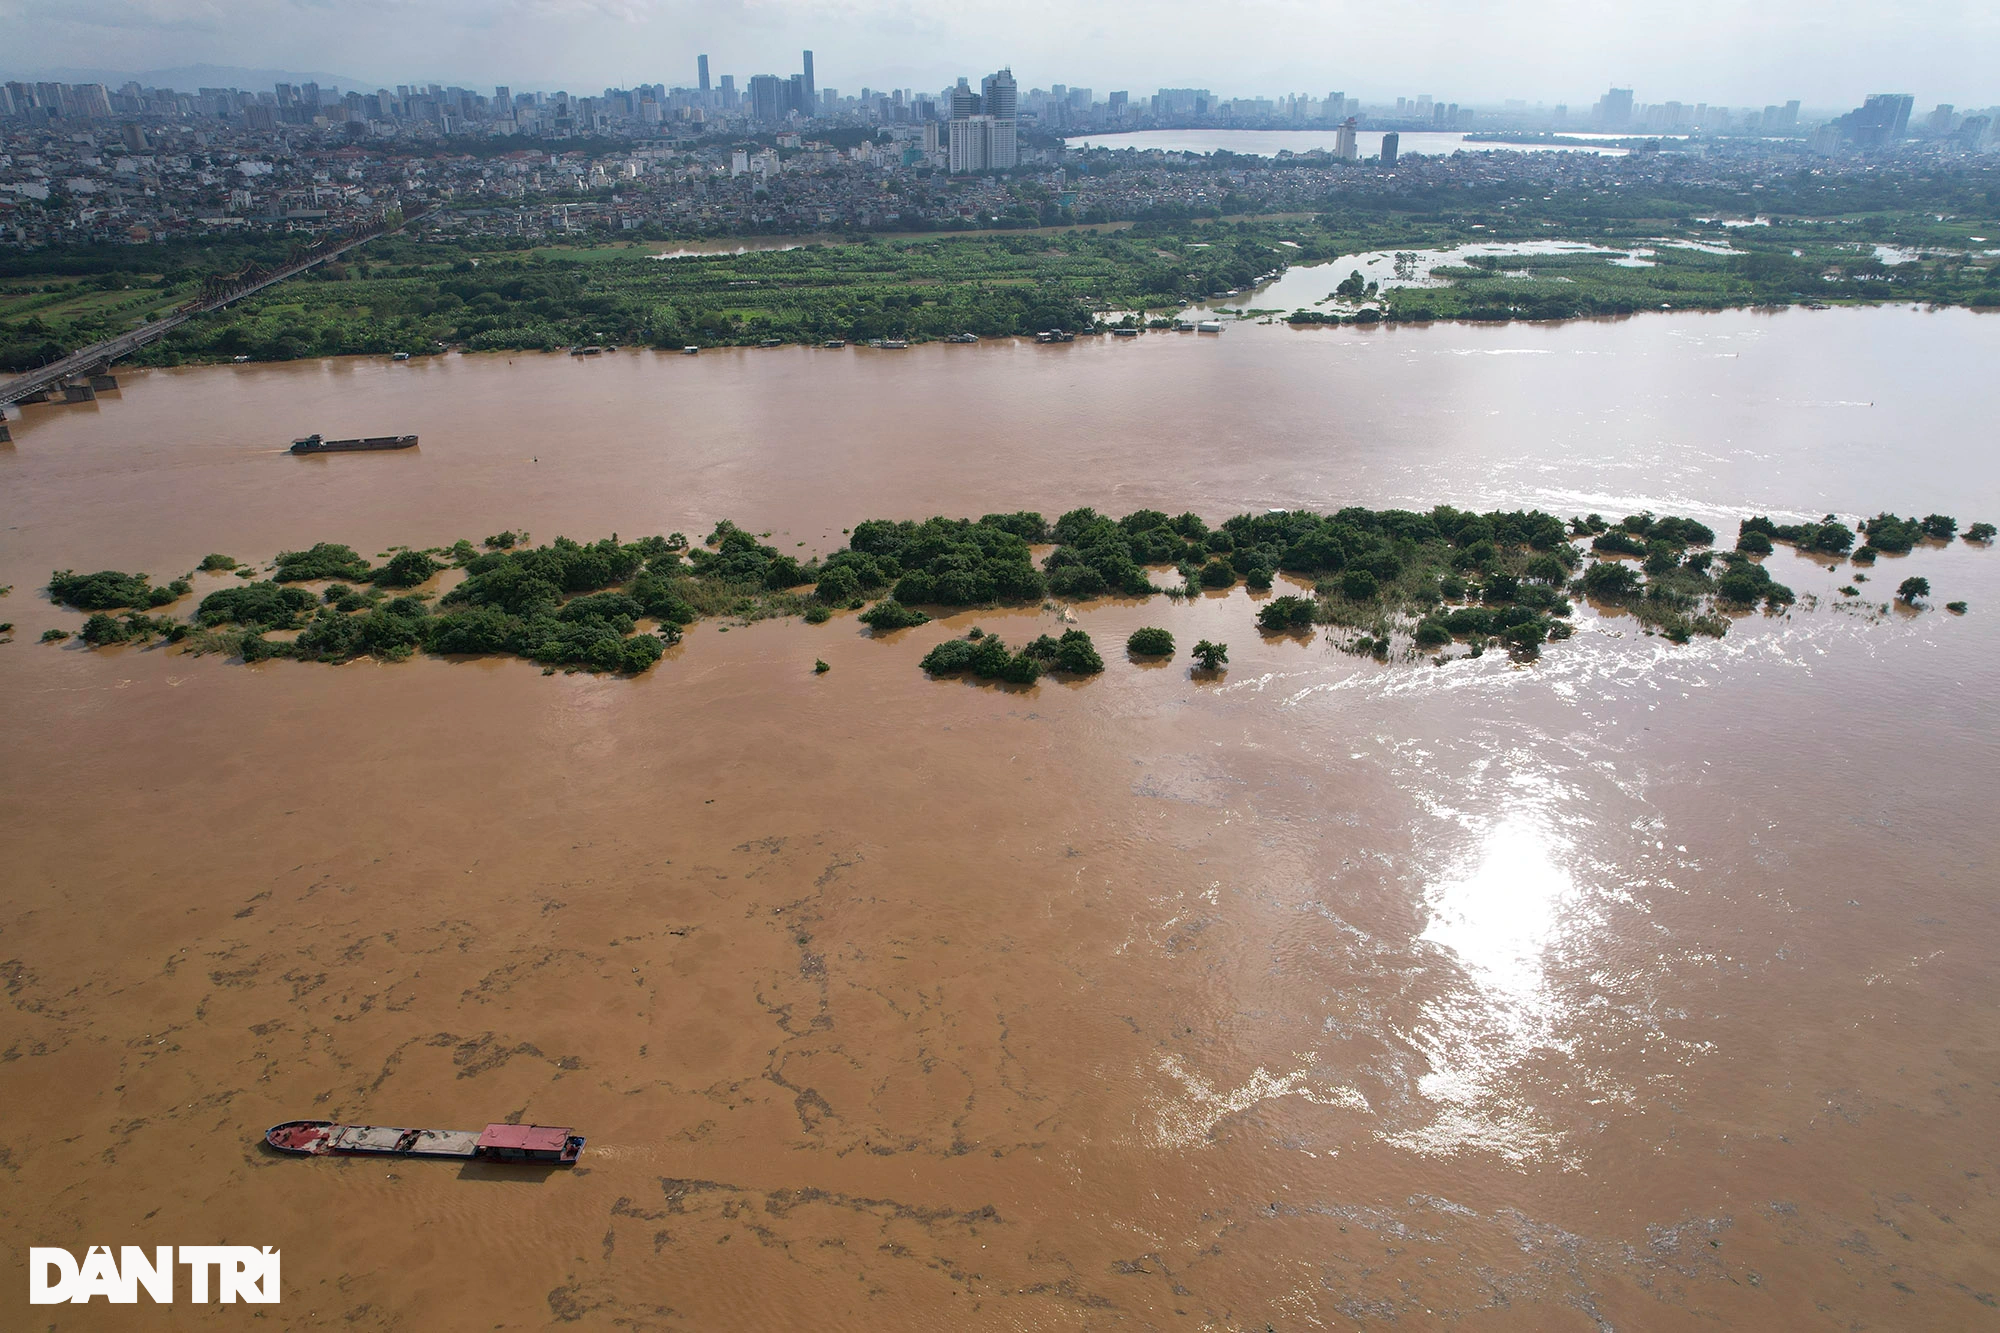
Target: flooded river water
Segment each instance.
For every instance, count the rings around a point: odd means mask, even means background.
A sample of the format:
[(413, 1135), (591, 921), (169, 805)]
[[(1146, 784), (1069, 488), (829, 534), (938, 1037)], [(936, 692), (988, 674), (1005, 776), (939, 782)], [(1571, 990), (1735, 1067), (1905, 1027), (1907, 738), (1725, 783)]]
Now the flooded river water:
[[(30, 408), (0, 457), (0, 616), (17, 627), (0, 651), (0, 1270), (11, 1327), (408, 1329), (623, 1328), (1971, 1328), (1999, 1320), (2000, 911), (1996, 911), (2000, 554), (1957, 542), (1877, 565), (1867, 615), (1834, 607), (1852, 569), (1772, 556), (1800, 606), (1680, 649), (1594, 613), (1536, 664), (1375, 665), (1317, 641), (1260, 638), (1247, 592), (1079, 607), (1110, 664), (1101, 678), (1016, 691), (924, 677), (922, 651), (977, 622), (1015, 639), (1055, 624), (1049, 611), (965, 614), (876, 642), (852, 620), (698, 626), (642, 679), (543, 674), (529, 662), (302, 665), (36, 643), (79, 620), (39, 592), (52, 568), (185, 571), (211, 550), (255, 560), (324, 538), (373, 552), (526, 527), (538, 540), (745, 525), (785, 550), (831, 551), (856, 519), (1032, 508), (1233, 512), (1360, 503), (1694, 513), (1729, 535), (1741, 514), (1917, 512), (2000, 520), (1996, 318), (1893, 310), (1679, 315), (1537, 327), (1294, 330), (1279, 325), (1073, 344), (372, 360), (135, 373), (93, 406)], [(281, 1307), (26, 1307), (28, 1245), (271, 1244), (284, 1253)], [(457, 1129), (511, 1116), (589, 1135), (573, 1172), (269, 1157), (261, 1129), (299, 1116)], [(1142, 623), (1230, 644), (1220, 682), (1111, 651)], [(281, 447), (302, 433), (422, 435), (409, 455), (289, 458)], [(1929, 577), (1939, 609), (1879, 611), (1905, 572)]]

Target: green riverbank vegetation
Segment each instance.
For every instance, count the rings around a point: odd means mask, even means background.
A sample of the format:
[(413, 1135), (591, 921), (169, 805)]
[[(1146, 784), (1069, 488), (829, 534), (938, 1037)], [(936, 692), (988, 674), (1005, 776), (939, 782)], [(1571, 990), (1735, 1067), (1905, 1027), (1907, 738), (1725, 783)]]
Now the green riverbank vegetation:
[[(1432, 272), (1433, 285), (1345, 289), (1349, 274), (1326, 271), (1328, 296), (1342, 286), (1345, 306), (1294, 312), (1294, 322), (1553, 319), (1659, 310), (1779, 304), (1905, 302), (2000, 307), (2000, 264), (1965, 233), (2000, 226), (1990, 195), (1949, 174), (1880, 184), (1812, 178), (1763, 183), (1753, 198), (1690, 189), (1482, 201), (1477, 191), (1366, 201), (1334, 197), (1318, 213), (1147, 220), (1122, 228), (957, 236), (863, 235), (849, 241), (661, 260), (646, 243), (532, 245), (520, 239), (392, 235), (187, 325), (135, 356), (138, 365), (468, 350), (548, 350), (582, 344), (679, 347), (1015, 335), (1125, 321), (1250, 288), (1272, 272), (1370, 251), (1410, 252), (1492, 242), (1572, 240), (1596, 245), (1594, 252), (1474, 257)], [(165, 314), (197, 292), (206, 277), (282, 257), (283, 240), (248, 238), (183, 245), (70, 247), (0, 257), (0, 370), (23, 370)], [(1754, 203), (1761, 225), (1725, 228), (1717, 218)]]

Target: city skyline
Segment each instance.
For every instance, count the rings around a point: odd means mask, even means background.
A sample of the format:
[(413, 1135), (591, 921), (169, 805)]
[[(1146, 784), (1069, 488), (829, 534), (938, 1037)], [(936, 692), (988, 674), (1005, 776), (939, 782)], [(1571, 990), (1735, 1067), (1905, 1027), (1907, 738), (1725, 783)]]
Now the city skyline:
[(1673, 100), (1647, 104), (1629, 88), (1611, 88), (1573, 117), (1568, 106), (1531, 108), (1518, 100), (1488, 111), (1424, 94), (1371, 104), (1341, 91), (1265, 98), (1221, 98), (1208, 89), (1162, 88), (1150, 96), (1056, 84), (1022, 94), (1009, 67), (984, 77), (975, 92), (965, 76), (938, 93), (864, 89), (852, 96), (815, 83), (813, 51), (805, 50), (800, 73), (751, 75), (740, 91), (729, 73), (714, 80), (706, 56), (697, 57), (698, 87), (652, 83), (590, 95), (530, 92), (495, 85), (491, 96), (455, 85), (403, 84), (369, 93), (311, 79), (276, 81), (269, 92), (202, 84), (192, 93), (161, 84), (0, 80), (0, 122), (42, 128), (122, 121), (128, 148), (144, 149), (142, 121), (171, 125), (209, 119), (217, 128), (233, 122), (250, 131), (337, 129), (346, 136), (405, 134), (572, 137), (600, 134), (698, 136), (715, 131), (806, 130), (809, 126), (938, 127), (924, 134), (923, 155), (936, 154), (953, 172), (1007, 170), (1018, 164), (1018, 133), (1043, 131), (1057, 134), (1170, 126), (1235, 129), (1341, 129), (1338, 157), (1353, 161), (1355, 129), (1533, 132), (1591, 130), (1630, 135), (1792, 137), (1819, 153), (1886, 148), (1911, 138), (1964, 151), (1982, 150), (1999, 109), (1938, 105), (1916, 122), (1913, 94), (1877, 92), (1846, 111), (1807, 111), (1797, 99), (1738, 108)]
[[(1225, 123), (1310, 122), (1332, 125), (1355, 114), (1412, 129), (1533, 128), (1614, 130), (1642, 134), (1701, 132), (1793, 133), (1829, 121), (1851, 126), (1857, 113), (1873, 124), (1875, 104), (1891, 99), (1901, 106), (1884, 141), (1905, 138), (1918, 97), (1910, 93), (1868, 92), (1825, 106), (1808, 106), (1798, 98), (1739, 106), (1670, 98), (1655, 103), (1617, 86), (1575, 105), (1513, 98), (1492, 104), (1425, 94), (1370, 97), (1344, 93), (1217, 94), (1208, 88), (1104, 89), (1055, 83), (1026, 90), (1032, 122), (1057, 107), (1066, 115), (1039, 127), (1059, 129), (1093, 119), (1135, 119), (1186, 122), (1218, 117)], [(725, 120), (737, 115), (764, 124), (869, 115), (877, 107), (887, 121), (959, 119), (956, 96), (966, 88), (965, 74), (940, 89), (820, 87), (814, 76), (814, 52), (802, 51), (803, 72), (781, 74), (713, 75), (708, 55), (697, 54), (693, 82), (644, 81), (600, 90), (538, 89), (532, 84), (492, 84), (498, 100), (478, 118), (483, 120), (512, 101), (535, 107), (552, 102), (596, 108), (606, 100), (632, 99), (628, 113), (636, 118), (640, 99), (655, 99), (663, 121), (702, 107)], [(143, 114), (153, 93), (180, 95), (182, 115), (206, 107), (212, 115), (224, 110), (215, 97), (227, 95), (279, 106), (301, 89), (313, 107), (338, 112), (342, 97), (387, 105), (392, 87), (336, 75), (205, 66), (127, 77), (107, 71), (70, 71), (22, 80), (0, 71), (0, 117), (24, 114), (41, 88), (45, 106), (54, 95), (103, 106), (90, 110), (64, 102), (60, 117)], [(418, 79), (393, 85), (396, 102), (427, 96), (489, 103), (478, 88)], [(1943, 135), (1953, 119), (1975, 114), (1975, 104), (1941, 102), (1922, 120), (1925, 133)], [(1009, 67), (1002, 66), (1010, 87), (1018, 87)], [(1009, 120), (1017, 95), (1009, 93)]]
[(801, 48), (818, 52), (820, 84), (945, 89), (966, 69), (1011, 65), (1024, 87), (1058, 80), (1106, 88), (1212, 85), (1224, 95), (1268, 95), (1339, 86), (1367, 100), (1426, 91), (1464, 102), (1586, 103), (1608, 84), (1724, 106), (1798, 97), (1809, 106), (1847, 105), (1871, 89), (1915, 87), (1919, 99), (1970, 104), (2000, 100), (1986, 52), (2000, 47), (2000, 15), (1962, 3), (1895, 9), (1783, 4), (1749, 13), (1713, 2), (1682, 8), (1669, 25), (1558, 11), (1529, 26), (1470, 6), (1421, 7), (1394, 3), (1362, 11), (1261, 0), (1237, 7), (1226, 25), (1182, 0), (1164, 0), (1137, 26), (1102, 5), (1051, 5), (1032, 0), (999, 18), (956, 10), (944, 16), (898, 0), (828, 9), (789, 1), (697, 7), (674, 0), (581, 0), (539, 9), (414, 8), (368, 0), (336, 10), (275, 0), (252, 0), (249, 10), (272, 10), (273, 22), (216, 11), (210, 0), (86, 1), (27, 23), (24, 0), (0, 0), (0, 21), (16, 20), (6, 77), (53, 78), (85, 72), (139, 76), (177, 64), (230, 63), (250, 70), (339, 69), (353, 88), (408, 82), (413, 71), (380, 69), (382, 44), (357, 39), (371, 13), (407, 36), (400, 50), (436, 52), (413, 61), (424, 80), (571, 92), (647, 81), (694, 87), (697, 55), (739, 80), (792, 67)]

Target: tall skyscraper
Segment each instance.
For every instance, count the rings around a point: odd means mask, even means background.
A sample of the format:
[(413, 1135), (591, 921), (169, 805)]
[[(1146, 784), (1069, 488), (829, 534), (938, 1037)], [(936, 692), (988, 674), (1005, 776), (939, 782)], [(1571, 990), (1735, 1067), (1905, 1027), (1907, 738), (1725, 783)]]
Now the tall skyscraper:
[(982, 112), (980, 96), (969, 88), (968, 80), (961, 76), (956, 87), (949, 92), (949, 119), (955, 120), (967, 118)]
[(735, 84), (735, 76), (728, 74), (720, 75), (719, 86), (719, 95), (722, 108), (734, 110), (738, 105), (738, 96)]
[(1633, 89), (1611, 88), (1599, 101), (1596, 108), (1598, 124), (1607, 129), (1622, 129), (1628, 127), (1632, 119), (1633, 99)]
[(1396, 165), (1398, 160), (1400, 136), (1396, 131), (1390, 131), (1383, 134), (1380, 156), (1381, 165), (1385, 167), (1392, 167)]
[(978, 172), (990, 169), (991, 131), (992, 118), (981, 113), (954, 118), (948, 122), (948, 169), (953, 173)]
[(700, 54), (698, 58), (698, 69), (699, 89), (703, 94), (711, 91), (710, 82), (709, 57), (705, 54)]
[(1913, 106), (1913, 96), (1909, 94), (1874, 94), (1867, 97), (1863, 106), (1836, 119), (1832, 123), (1847, 140), (1863, 148), (1880, 147), (1904, 138)]
[(1888, 136), (1891, 141), (1905, 137), (1913, 108), (1914, 100), (1911, 94), (1877, 94), (1869, 97), (1866, 102), (1882, 108), (1880, 113), (1888, 129)]
[(1357, 157), (1357, 135), (1358, 125), (1356, 117), (1349, 117), (1340, 125), (1336, 140), (1336, 156), (1343, 161), (1355, 161)]
[(989, 154), (989, 166), (995, 170), (1009, 170), (1019, 165), (1017, 130), (1018, 89), (1010, 68), (1003, 68), (982, 81), (982, 107), (985, 113), (993, 118)]
[(759, 122), (775, 123), (783, 118), (784, 82), (774, 75), (752, 75), (748, 85), (748, 94), (751, 117)]
[(1019, 164), (1017, 129), (1018, 87), (1009, 69), (1003, 69), (983, 79), (981, 93), (973, 93), (964, 77), (950, 93), (948, 167), (953, 173), (1011, 169)]
[(815, 79), (813, 51), (806, 49), (803, 53), (803, 113), (809, 116), (815, 114), (818, 100)]
[(982, 111), (996, 119), (1014, 123), (1017, 119), (1017, 85), (1009, 68), (1004, 68), (982, 80)]

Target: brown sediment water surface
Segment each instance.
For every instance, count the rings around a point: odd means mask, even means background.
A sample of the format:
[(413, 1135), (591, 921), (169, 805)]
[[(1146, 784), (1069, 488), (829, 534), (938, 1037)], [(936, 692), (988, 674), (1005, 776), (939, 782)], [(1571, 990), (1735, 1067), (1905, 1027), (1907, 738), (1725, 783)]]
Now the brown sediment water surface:
[[(1318, 639), (1260, 637), (1248, 592), (1077, 607), (1109, 662), (1101, 678), (1011, 690), (923, 676), (921, 652), (977, 623), (1017, 640), (1058, 625), (1052, 610), (967, 613), (877, 641), (853, 621), (702, 624), (641, 679), (552, 675), (519, 660), (322, 666), (35, 642), (81, 620), (40, 593), (52, 568), (185, 571), (211, 550), (256, 560), (324, 538), (374, 552), (525, 527), (539, 540), (746, 525), (784, 550), (831, 551), (854, 520), (1029, 508), (1233, 512), (1356, 504), (1692, 513), (1729, 538), (1742, 514), (1917, 512), (2000, 521), (2000, 320), (1963, 313), (1886, 310), (1646, 317), (1539, 327), (1297, 331), (1273, 325), (1105, 342), (301, 363), (137, 373), (92, 406), (29, 408), (0, 461), (0, 618), (17, 623), (0, 663), (0, 1274), (7, 1327), (537, 1328), (1975, 1328), (2000, 1323), (2000, 986), (1996, 553), (1959, 542), (1882, 560), (1843, 610), (1854, 569), (1774, 554), (1800, 605), (1680, 648), (1592, 610), (1539, 660), (1377, 665)], [(208, 1244), (280, 1247), (281, 1306), (29, 1307), (27, 1246)], [(574, 1171), (270, 1156), (262, 1128), (300, 1116), (459, 1129), (503, 1118), (574, 1126), (590, 1143)], [(1221, 679), (1129, 661), (1117, 646), (1143, 623), (1230, 644)], [(286, 440), (417, 431), (409, 454), (289, 458)], [(1935, 606), (1882, 610), (1906, 572), (1930, 578)]]

